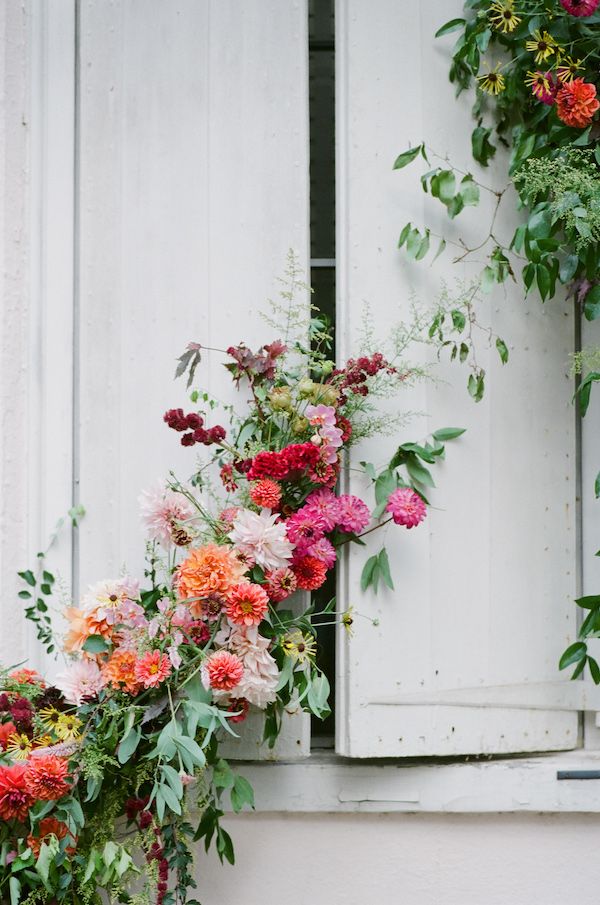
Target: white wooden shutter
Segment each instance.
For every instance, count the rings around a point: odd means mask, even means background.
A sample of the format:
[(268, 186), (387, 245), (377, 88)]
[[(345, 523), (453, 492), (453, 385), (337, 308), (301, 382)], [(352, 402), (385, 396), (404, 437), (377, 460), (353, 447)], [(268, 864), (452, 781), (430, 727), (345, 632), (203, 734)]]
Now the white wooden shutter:
[[(568, 368), (574, 328), (570, 306), (559, 298), (543, 306), (535, 296), (524, 302), (520, 286), (495, 292), (482, 314), (511, 347), (511, 362), (503, 368), (494, 349), (480, 354), (487, 373), (485, 400), (476, 405), (466, 396), (466, 369), (442, 365), (437, 372), (442, 382), (407, 390), (397, 403), (403, 409), (427, 412), (393, 438), (362, 443), (352, 458), (383, 464), (400, 440), (419, 439), (440, 426), (467, 427), (464, 437), (448, 445), (446, 463), (435, 469), (438, 482), (427, 521), (411, 532), (394, 525), (371, 537), (367, 552), (353, 550), (343, 565), (338, 603), (380, 620), (377, 628), (356, 617), (354, 639), (340, 635), (338, 653), (338, 753), (357, 757), (479, 754), (565, 749), (577, 745), (578, 717), (572, 708), (583, 705), (583, 689), (573, 688), (556, 667), (561, 650), (576, 634), (575, 591), (576, 580), (575, 419)], [(432, 37), (438, 26), (461, 11), (461, 3), (346, 0), (337, 4), (338, 106), (338, 330), (342, 355), (355, 352), (365, 299), (369, 302), (378, 333), (384, 338), (395, 321), (408, 317), (411, 291), (430, 304), (443, 278), (451, 282), (469, 274), (450, 264), (448, 255), (436, 265), (410, 263), (394, 246), (404, 223), (437, 222), (437, 232), (460, 234), (470, 216), (464, 215), (453, 225), (421, 192), (419, 163), (395, 173), (391, 167), (398, 152), (423, 139), (465, 169), (473, 169), (469, 148), (471, 96), (456, 101), (447, 77), (448, 45)], [(360, 593), (360, 572), (365, 558), (384, 539), (389, 550), (396, 590)], [(470, 236), (480, 236), (487, 216), (480, 212), (470, 218)], [(488, 184), (505, 171), (503, 160), (481, 176)], [(366, 486), (353, 470), (347, 488), (359, 494)], [(505, 238), (511, 235), (512, 224), (505, 220), (496, 226)]]
[[(80, 497), (87, 510), (80, 541), (80, 587), (126, 566), (134, 574), (142, 568), (143, 541), (137, 502), (140, 491), (173, 468), (181, 478), (191, 474), (196, 452), (179, 447), (179, 437), (161, 423), (166, 408), (189, 405), (183, 382), (173, 383), (175, 360), (190, 339), (221, 349), (242, 340), (254, 347), (276, 338), (258, 316), (268, 297), (276, 294), (290, 246), (304, 263), (308, 261), (307, 4), (258, 0), (166, 3), (159, 0), (125, 0), (108, 4), (82, 0), (80, 26), (80, 127), (79, 456)], [(198, 371), (206, 389), (220, 399), (233, 397), (223, 357), (213, 352)], [(293, 752), (307, 753), (308, 723), (302, 715), (290, 731)], [(256, 756), (252, 743), (238, 753)]]
[[(0, 42), (4, 50), (0, 130), (0, 192), (2, 199), (2, 317), (0, 321), (0, 411), (2, 422), (0, 477), (2, 487), (0, 525), (0, 661), (5, 667), (28, 658), (32, 665), (44, 670), (49, 664), (24, 617), (25, 602), (16, 598), (24, 583), (17, 579), (17, 570), (37, 567), (36, 553), (44, 549), (59, 520), (71, 506), (72, 474), (73, 169), (74, 75), (74, 43), (75, 9), (73, 0), (41, 1), (35, 4), (4, 3), (0, 17)], [(67, 526), (52, 549), (52, 567), (62, 588), (69, 593), (71, 577), (71, 532)]]

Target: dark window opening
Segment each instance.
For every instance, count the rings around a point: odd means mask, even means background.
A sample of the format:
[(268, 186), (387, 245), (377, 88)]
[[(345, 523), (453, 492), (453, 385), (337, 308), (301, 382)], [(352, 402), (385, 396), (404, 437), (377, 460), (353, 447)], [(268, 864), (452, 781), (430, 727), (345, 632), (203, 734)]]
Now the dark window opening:
[[(310, 280), (314, 292), (313, 302), (329, 320), (335, 333), (336, 288), (335, 281), (335, 57), (334, 34), (334, 0), (309, 0), (309, 105), (310, 127)], [(312, 748), (333, 747), (335, 731), (335, 714), (333, 708), (335, 697), (335, 625), (329, 623), (318, 630), (317, 664), (325, 673), (331, 686), (332, 715), (324, 721), (313, 718), (311, 728)], [(330, 572), (326, 584), (313, 595), (317, 613), (336, 595), (335, 569)], [(315, 622), (333, 622), (334, 615), (315, 618)]]

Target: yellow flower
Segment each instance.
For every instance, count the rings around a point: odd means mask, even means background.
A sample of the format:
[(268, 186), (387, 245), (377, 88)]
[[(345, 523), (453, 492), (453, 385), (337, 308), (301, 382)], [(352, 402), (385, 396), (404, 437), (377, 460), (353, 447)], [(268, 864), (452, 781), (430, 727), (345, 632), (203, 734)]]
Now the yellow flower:
[(17, 760), (26, 760), (33, 746), (33, 742), (28, 736), (23, 733), (13, 733), (7, 740), (6, 750)]
[(41, 721), (44, 727), (54, 731), (59, 722), (62, 714), (54, 707), (51, 706), (40, 710), (39, 714), (41, 718)]
[(510, 33), (520, 24), (521, 18), (515, 13), (513, 0), (500, 0), (491, 4), (490, 9), (490, 19), (494, 26), (505, 34)]
[(316, 650), (316, 643), (314, 637), (309, 634), (303, 634), (298, 628), (285, 637), (282, 643), (284, 653), (298, 663), (302, 664), (315, 656)]
[(557, 52), (559, 46), (552, 36), (545, 30), (543, 32), (538, 29), (533, 31), (533, 40), (528, 40), (525, 45), (527, 50), (535, 53), (535, 62), (538, 64), (545, 62), (548, 58)]
[(341, 622), (343, 626), (349, 637), (353, 637), (354, 633), (353, 627), (354, 619), (352, 615), (353, 611), (353, 607), (351, 605), (341, 616)]
[(498, 70), (498, 65), (494, 70), (476, 78), (479, 83), (479, 87), (484, 91), (492, 95), (497, 95), (505, 89), (505, 80), (503, 75)]
[(74, 741), (78, 739), (80, 734), (79, 730), (82, 724), (80, 720), (76, 717), (68, 714), (61, 714), (54, 730), (57, 736), (63, 741)]
[(556, 73), (558, 80), (562, 82), (571, 82), (576, 77), (578, 72), (583, 68), (581, 60), (573, 60), (570, 56), (565, 56), (557, 66)]

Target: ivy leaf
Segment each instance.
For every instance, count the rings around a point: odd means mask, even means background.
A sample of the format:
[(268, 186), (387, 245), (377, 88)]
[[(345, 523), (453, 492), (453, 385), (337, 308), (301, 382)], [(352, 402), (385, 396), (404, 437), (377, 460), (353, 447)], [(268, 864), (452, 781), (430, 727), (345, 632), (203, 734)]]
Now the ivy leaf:
[(421, 152), (423, 145), (421, 144), (413, 148), (409, 149), (398, 156), (395, 161), (393, 167), (394, 170), (403, 168), (416, 159), (416, 158)]
[(472, 132), (471, 140), (472, 146), (472, 152), (474, 159), (483, 166), (488, 166), (489, 160), (495, 155), (496, 149), (489, 140), (492, 129), (479, 126)]
[(479, 203), (480, 197), (480, 193), (479, 186), (474, 181), (472, 175), (466, 175), (462, 180), (460, 184), (459, 193), (465, 206), (475, 206)]
[(503, 364), (507, 364), (509, 357), (509, 352), (507, 347), (504, 341), (499, 337), (496, 340), (496, 348)]
[(435, 32), (435, 39), (463, 28), (467, 21), (463, 18), (455, 18), (450, 20), (443, 25)]
[(484, 372), (482, 372), (477, 375), (473, 374), (470, 375), (468, 381), (468, 391), (475, 402), (479, 402), (483, 398), (485, 386), (484, 383)]

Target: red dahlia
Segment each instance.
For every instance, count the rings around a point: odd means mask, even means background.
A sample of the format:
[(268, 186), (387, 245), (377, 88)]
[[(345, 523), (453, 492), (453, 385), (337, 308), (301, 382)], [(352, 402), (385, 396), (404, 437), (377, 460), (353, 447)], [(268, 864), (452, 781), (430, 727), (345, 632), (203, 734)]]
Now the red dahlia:
[(296, 577), (298, 589), (311, 591), (317, 589), (324, 583), (327, 573), (327, 569), (324, 563), (312, 556), (305, 556), (300, 558), (292, 563), (292, 569)]
[(29, 785), (27, 775), (28, 769), (26, 765), (19, 764), (12, 766), (0, 766), (0, 818), (4, 820), (16, 819), (22, 822), (26, 819), (29, 809), (34, 802), (33, 791)]

